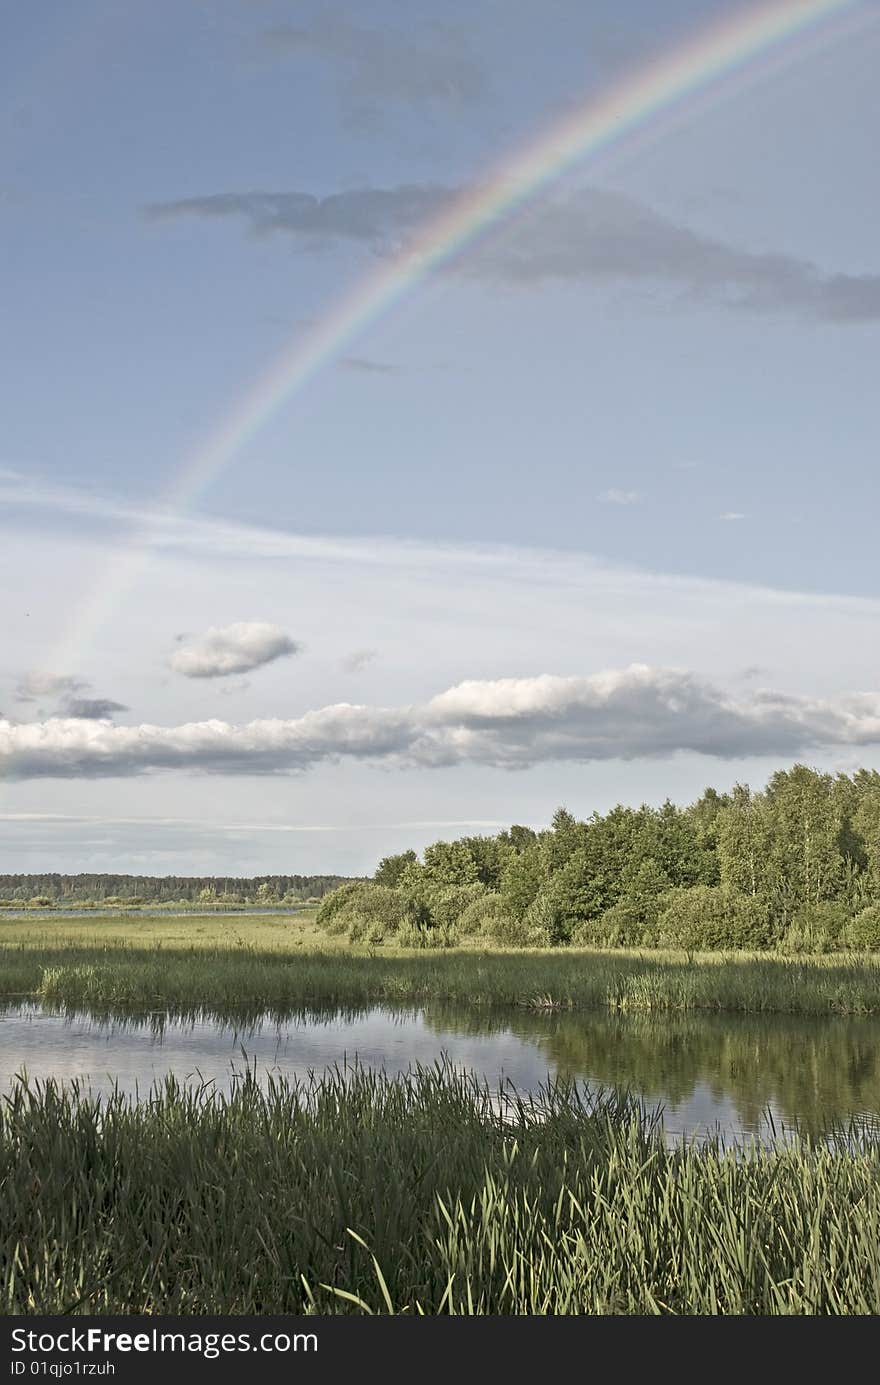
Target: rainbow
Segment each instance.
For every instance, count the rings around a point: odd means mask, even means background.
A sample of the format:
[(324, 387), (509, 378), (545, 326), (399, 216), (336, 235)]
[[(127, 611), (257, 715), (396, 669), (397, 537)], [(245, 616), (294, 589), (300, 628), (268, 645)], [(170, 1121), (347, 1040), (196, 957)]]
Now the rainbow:
[[(456, 199), (418, 233), (402, 253), (384, 262), (330, 309), (305, 337), (286, 347), (239, 401), (210, 437), (183, 462), (161, 505), (161, 514), (178, 518), (258, 433), (339, 352), (436, 269), (460, 253), (481, 234), (575, 164), (621, 146), (627, 137), (656, 127), (662, 116), (671, 116), (675, 124), (692, 119), (704, 97), (755, 71), (762, 57), (785, 63), (797, 60), (816, 34), (821, 45), (839, 32), (832, 22), (866, 10), (860, 0), (774, 0), (742, 11), (699, 32), (681, 46), (589, 100), (526, 147), (511, 153), (490, 175)], [(152, 531), (149, 527), (117, 563), (117, 570), (69, 628), (93, 634), (103, 621), (109, 602), (118, 603), (121, 589), (130, 586), (141, 553), (151, 545)]]
[(515, 152), (475, 189), (463, 194), (413, 238), (406, 250), (360, 282), (352, 293), (333, 306), (304, 340), (283, 351), (206, 442), (183, 465), (167, 502), (176, 514), (224, 470), (251, 439), (328, 361), (435, 269), (458, 254), (481, 233), (579, 161), (597, 153), (652, 118), (780, 44), (853, 7), (853, 0), (779, 0), (745, 12), (696, 36), (671, 55), (656, 61), (604, 94), (595, 97), (525, 149)]

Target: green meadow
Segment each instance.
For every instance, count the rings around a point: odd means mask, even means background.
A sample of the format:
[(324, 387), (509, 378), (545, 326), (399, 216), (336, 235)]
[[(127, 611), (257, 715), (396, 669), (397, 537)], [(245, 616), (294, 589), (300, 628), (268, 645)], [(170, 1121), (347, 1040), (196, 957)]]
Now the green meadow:
[(784, 955), (558, 948), (518, 950), (478, 940), (443, 950), (352, 944), (318, 930), (311, 913), (233, 918), (35, 919), (0, 921), (0, 995), (38, 998), (55, 1008), (224, 1008), (243, 1006), (275, 1009), (376, 1004), (417, 1006), (444, 1000), (473, 1005), (576, 1008), (602, 1007), (621, 1012), (705, 1010), (813, 1015), (868, 1015), (880, 1013), (880, 958), (872, 954)]

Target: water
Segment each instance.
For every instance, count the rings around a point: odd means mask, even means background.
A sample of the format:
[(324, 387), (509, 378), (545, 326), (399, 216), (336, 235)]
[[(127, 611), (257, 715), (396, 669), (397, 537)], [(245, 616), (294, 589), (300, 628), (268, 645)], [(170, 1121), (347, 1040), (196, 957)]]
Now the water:
[(259, 1073), (303, 1078), (333, 1066), (359, 1062), (395, 1075), (418, 1063), (429, 1065), (442, 1056), (491, 1082), (510, 1081), (521, 1092), (534, 1091), (554, 1073), (574, 1077), (591, 1086), (628, 1088), (650, 1110), (662, 1104), (664, 1129), (671, 1140), (719, 1131), (726, 1139), (771, 1141), (796, 1125), (816, 1133), (835, 1123), (880, 1123), (880, 1024), (870, 1019), (811, 1020), (786, 1016), (699, 1016), (620, 1017), (601, 1012), (482, 1011), (440, 1004), (417, 1012), (374, 1007), (360, 1011), (250, 1017), (227, 1015), (172, 1016), (163, 1011), (117, 1019), (50, 1013), (28, 1002), (0, 1012), (0, 1086), (6, 1087), (23, 1068), (33, 1078), (83, 1079), (97, 1092), (114, 1087), (143, 1096), (164, 1074), (210, 1082), (227, 1091), (247, 1063)]
[(199, 920), (230, 917), (293, 915), (311, 906), (300, 902), (284, 905), (236, 905), (228, 907), (193, 904), (173, 909), (166, 905), (113, 906), (24, 909), (6, 906), (0, 907), (0, 922), (7, 920), (22, 921), (64, 920), (80, 918), (126, 920), (131, 918), (170, 919), (186, 918)]

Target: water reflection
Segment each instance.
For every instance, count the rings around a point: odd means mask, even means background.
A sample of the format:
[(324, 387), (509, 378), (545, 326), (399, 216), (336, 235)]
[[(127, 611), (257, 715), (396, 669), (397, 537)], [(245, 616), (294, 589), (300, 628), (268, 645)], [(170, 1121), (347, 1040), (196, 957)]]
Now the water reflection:
[(665, 1129), (671, 1138), (717, 1130), (726, 1138), (770, 1138), (795, 1126), (814, 1135), (850, 1121), (875, 1124), (880, 1118), (880, 1022), (861, 1018), (814, 1019), (786, 1016), (685, 1015), (623, 1016), (603, 1012), (489, 1011), (437, 1003), (419, 1011), (375, 1007), (314, 1011), (156, 1012), (127, 1016), (48, 1013), (31, 1004), (10, 1006), (0, 1014), (0, 1083), (7, 1084), (24, 1068), (32, 1077), (85, 1078), (96, 1091), (118, 1084), (125, 1091), (145, 1093), (152, 1082), (170, 1071), (180, 1078), (200, 1078), (227, 1090), (245, 1061), (259, 1072), (301, 1077), (356, 1060), (393, 1074), (444, 1055), (455, 1065), (474, 1071), (494, 1085), (503, 1078), (522, 1092), (533, 1092), (551, 1075), (576, 1078), (592, 1086), (625, 1088), (650, 1109), (663, 1104)]
[(474, 1015), (456, 1007), (432, 1006), (424, 1014), (437, 1033), (486, 1033), (490, 1026), (513, 1027), (521, 1037), (531, 1037), (546, 1056), (548, 1069), (563, 1076), (584, 1077), (606, 1086), (627, 1086), (649, 1101), (677, 1109), (706, 1092), (717, 1105), (730, 1104), (742, 1129), (757, 1130), (764, 1125), (768, 1108), (780, 1122), (814, 1132), (824, 1130), (830, 1121), (848, 1121), (852, 1116), (880, 1118), (880, 1024), (876, 1019), (852, 1018), (816, 1019), (797, 1016), (709, 1014), (616, 1015), (606, 1011), (535, 1013), (522, 1011), (511, 1022), (510, 1015)]

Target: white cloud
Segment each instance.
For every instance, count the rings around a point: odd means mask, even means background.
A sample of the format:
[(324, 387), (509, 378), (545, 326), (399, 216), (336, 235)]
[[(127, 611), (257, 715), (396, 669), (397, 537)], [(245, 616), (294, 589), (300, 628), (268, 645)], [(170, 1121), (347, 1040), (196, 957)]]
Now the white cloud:
[(746, 517), (743, 512), (729, 511), (720, 514), (719, 518), (723, 521), (733, 522), (742, 520)]
[(33, 703), (44, 698), (59, 700), (56, 716), (97, 720), (110, 718), (117, 712), (129, 710), (125, 705), (107, 697), (82, 696), (92, 686), (88, 681), (71, 675), (62, 675), (32, 670), (23, 675), (16, 685), (13, 696), (17, 703)]
[(295, 654), (300, 646), (277, 626), (264, 622), (237, 622), (225, 627), (212, 627), (195, 642), (172, 656), (170, 664), (174, 670), (189, 678), (214, 678), (249, 672), (279, 658)]
[(247, 774), (302, 770), (320, 763), (348, 759), (428, 768), (468, 763), (513, 769), (549, 762), (667, 757), (681, 751), (725, 758), (766, 755), (791, 756), (814, 747), (880, 744), (880, 693), (866, 693), (831, 701), (757, 689), (737, 698), (703, 677), (688, 671), (633, 665), (584, 677), (539, 676), (462, 682), (424, 703), (396, 708), (337, 703), (291, 719), (264, 719), (237, 726), (218, 720), (167, 727), (148, 725), (118, 727), (109, 723), (60, 718), (27, 725), (0, 720), (0, 772), (9, 778), (129, 776), (156, 770), (186, 770), (212, 773)]
[(22, 703), (33, 702), (45, 697), (72, 696), (86, 689), (88, 685), (85, 681), (74, 676), (54, 674), (46, 671), (31, 670), (24, 674), (17, 684), (14, 694), (15, 700)]
[(377, 651), (373, 649), (354, 650), (341, 661), (342, 667), (344, 671), (352, 673), (360, 672), (377, 657)]
[(639, 491), (633, 490), (625, 490), (612, 488), (602, 491), (599, 495), (599, 500), (604, 503), (625, 506), (629, 506), (639, 503), (643, 497)]

